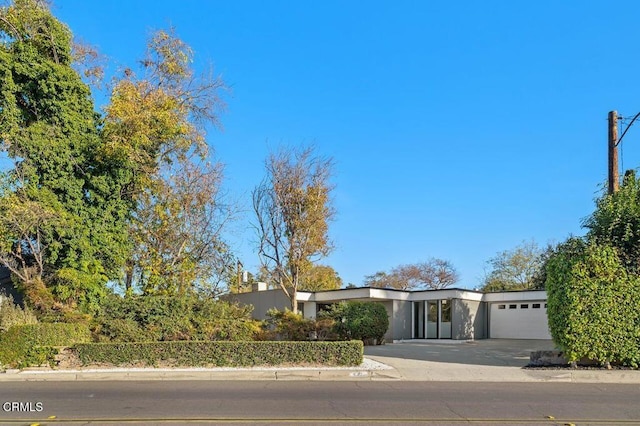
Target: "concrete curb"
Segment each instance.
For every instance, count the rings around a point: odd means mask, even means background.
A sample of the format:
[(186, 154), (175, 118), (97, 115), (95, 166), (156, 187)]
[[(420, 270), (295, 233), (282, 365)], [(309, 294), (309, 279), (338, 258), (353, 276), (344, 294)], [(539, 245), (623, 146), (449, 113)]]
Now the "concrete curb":
[(236, 370), (228, 369), (224, 371), (213, 369), (190, 370), (186, 369), (177, 370), (161, 369), (77, 370), (66, 371), (62, 370), (33, 370), (10, 373), (0, 373), (0, 382), (35, 381), (126, 381), (171, 380), (276, 380), (299, 381), (398, 381), (473, 382), (500, 382), (504, 383), (525, 382), (603, 383), (616, 384), (640, 384), (640, 371), (632, 370), (601, 371), (597, 370), (531, 370), (514, 367), (489, 367), (467, 366), (460, 368), (445, 366), (429, 366), (419, 374), (402, 372), (397, 369), (377, 370), (337, 369), (268, 369)]
[(330, 370), (318, 369), (296, 370), (264, 370), (242, 371), (172, 371), (148, 369), (148, 371), (116, 371), (112, 370), (96, 371), (23, 371), (12, 374), (0, 374), (0, 382), (31, 381), (124, 381), (173, 380), (285, 380), (294, 381), (298, 380), (309, 381), (325, 380), (330, 381), (343, 381), (400, 380), (400, 375), (394, 370)]

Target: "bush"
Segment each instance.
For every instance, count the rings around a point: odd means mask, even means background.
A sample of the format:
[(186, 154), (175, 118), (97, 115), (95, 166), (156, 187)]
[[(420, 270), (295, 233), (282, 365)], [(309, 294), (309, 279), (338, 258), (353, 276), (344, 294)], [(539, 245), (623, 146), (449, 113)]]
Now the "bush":
[(333, 332), (334, 322), (331, 318), (308, 319), (287, 309), (280, 311), (274, 308), (267, 312), (267, 319), (263, 324), (263, 329), (261, 334), (256, 336), (256, 340), (297, 341), (303, 341), (316, 340), (320, 341), (333, 340), (338, 340), (337, 335)]
[(74, 350), (83, 364), (105, 363), (121, 366), (143, 363), (149, 366), (165, 365), (180, 366), (207, 366), (230, 367), (269, 366), (287, 364), (315, 364), (353, 366), (361, 364), (363, 359), (363, 346), (361, 341), (335, 342), (222, 342), (183, 341), (179, 342), (110, 343), (75, 344)]
[(269, 336), (268, 340), (301, 341), (306, 341), (310, 339), (310, 335), (313, 329), (312, 321), (303, 317), (301, 314), (293, 312), (289, 310), (280, 311), (274, 308), (267, 312), (267, 319), (264, 324)]
[(366, 341), (375, 339), (378, 344), (382, 343), (389, 326), (389, 319), (385, 308), (383, 304), (376, 302), (363, 302), (349, 301), (332, 305), (329, 310), (322, 314), (322, 318), (329, 318), (335, 321), (334, 330), (339, 337), (346, 340), (355, 339)]
[(5, 332), (15, 325), (37, 324), (37, 319), (34, 313), (27, 307), (23, 308), (15, 303), (12, 295), (4, 295), (0, 293), (0, 332)]
[(251, 309), (194, 295), (178, 296), (162, 296), (149, 295), (145, 296), (112, 297), (107, 300), (95, 321), (96, 338), (100, 341), (129, 342), (195, 340), (251, 340), (259, 328), (259, 323), (250, 317)]
[(77, 343), (91, 342), (91, 335), (87, 326), (83, 324), (55, 323), (41, 323), (29, 325), (17, 325), (12, 327), (6, 332), (0, 333), (0, 364), (20, 368), (48, 363), (53, 363), (53, 357), (58, 352), (55, 348), (71, 346)]
[(554, 341), (564, 352), (569, 361), (577, 361), (584, 358), (602, 363), (616, 363), (637, 367), (640, 363), (640, 281), (637, 276), (628, 274), (615, 249), (611, 247), (599, 245), (574, 238), (561, 245), (548, 261), (547, 268), (548, 318), (550, 331)]

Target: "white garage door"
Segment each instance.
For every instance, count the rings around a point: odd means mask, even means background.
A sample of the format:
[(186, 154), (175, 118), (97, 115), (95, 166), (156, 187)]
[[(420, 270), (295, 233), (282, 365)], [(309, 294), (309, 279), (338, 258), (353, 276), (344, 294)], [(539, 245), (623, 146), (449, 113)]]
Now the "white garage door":
[(529, 301), (525, 302), (500, 302), (491, 304), (490, 319), (490, 338), (517, 339), (551, 339), (548, 326), (545, 301)]

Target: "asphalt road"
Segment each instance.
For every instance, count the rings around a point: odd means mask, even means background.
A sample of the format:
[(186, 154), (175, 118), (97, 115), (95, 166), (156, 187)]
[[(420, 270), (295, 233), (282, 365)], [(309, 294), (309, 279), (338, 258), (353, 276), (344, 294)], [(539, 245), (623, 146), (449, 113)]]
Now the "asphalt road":
[(285, 423), (326, 424), (368, 423), (383, 424), (415, 424), (426, 422), (433, 424), (607, 424), (640, 424), (640, 385), (603, 385), (567, 383), (518, 383), (396, 382), (346, 381), (342, 382), (260, 381), (149, 381), (145, 382), (5, 382), (0, 389), (0, 425), (55, 424), (235, 424), (281, 424)]

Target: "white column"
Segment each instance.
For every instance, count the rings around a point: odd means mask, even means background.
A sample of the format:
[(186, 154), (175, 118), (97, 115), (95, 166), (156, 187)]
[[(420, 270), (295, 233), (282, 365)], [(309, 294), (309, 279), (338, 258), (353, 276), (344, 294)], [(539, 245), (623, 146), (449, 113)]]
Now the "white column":
[(317, 304), (314, 302), (305, 301), (304, 304), (304, 317), (310, 319), (315, 319), (316, 317)]

